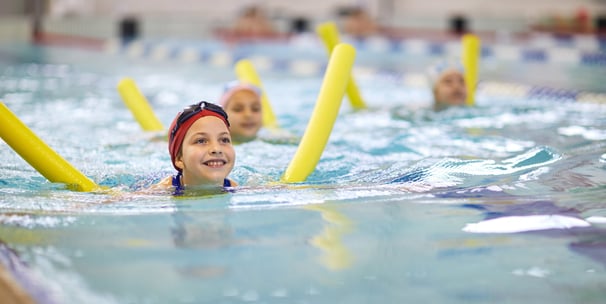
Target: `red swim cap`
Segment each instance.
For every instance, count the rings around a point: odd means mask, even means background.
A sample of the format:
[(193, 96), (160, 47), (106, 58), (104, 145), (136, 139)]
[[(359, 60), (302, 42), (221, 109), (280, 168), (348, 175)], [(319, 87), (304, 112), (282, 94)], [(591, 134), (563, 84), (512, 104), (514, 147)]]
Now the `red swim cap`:
[(227, 115), (220, 106), (206, 102), (200, 102), (189, 107), (185, 110), (179, 113), (172, 122), (169, 131), (168, 138), (169, 136), (168, 148), (173, 166), (178, 172), (182, 170), (175, 165), (175, 162), (185, 136), (192, 124), (202, 117), (213, 116), (222, 120), (229, 129), (229, 123), (227, 119)]

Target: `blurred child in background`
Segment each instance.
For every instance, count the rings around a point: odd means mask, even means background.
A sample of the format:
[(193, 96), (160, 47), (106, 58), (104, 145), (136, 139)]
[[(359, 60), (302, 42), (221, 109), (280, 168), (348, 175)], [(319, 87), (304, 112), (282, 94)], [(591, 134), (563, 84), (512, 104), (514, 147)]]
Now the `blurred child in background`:
[(260, 7), (254, 5), (245, 8), (236, 21), (234, 25), (233, 31), (237, 36), (250, 38), (271, 36), (277, 33), (271, 22)]
[(254, 85), (238, 81), (234, 81), (226, 84), (224, 91), (220, 99), (219, 103), (229, 116), (231, 125), (230, 130), (234, 143), (243, 143), (256, 139), (259, 131), (263, 125), (261, 94), (260, 89)]
[(344, 17), (343, 22), (343, 30), (346, 35), (350, 35), (356, 38), (362, 38), (367, 37), (378, 34), (380, 29), (378, 25), (371, 17), (363, 7), (355, 6), (343, 12)]
[(450, 59), (440, 62), (430, 67), (427, 74), (432, 90), (434, 102), (434, 110), (439, 111), (452, 106), (462, 106), (466, 104), (467, 94), (463, 65), (459, 61)]

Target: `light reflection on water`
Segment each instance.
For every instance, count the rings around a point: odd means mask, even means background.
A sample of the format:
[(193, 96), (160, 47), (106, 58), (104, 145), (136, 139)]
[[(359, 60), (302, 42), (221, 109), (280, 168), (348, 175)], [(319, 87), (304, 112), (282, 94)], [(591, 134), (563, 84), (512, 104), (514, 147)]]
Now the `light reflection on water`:
[[(259, 140), (237, 146), (237, 165), (231, 176), (245, 186), (231, 193), (202, 197), (173, 198), (169, 196), (131, 194), (172, 173), (165, 141), (157, 134), (144, 134), (120, 100), (115, 85), (123, 75), (135, 78), (165, 126), (183, 106), (202, 99), (217, 100), (222, 84), (235, 76), (225, 68), (127, 62), (122, 58), (101, 58), (95, 62), (78, 61), (77, 65), (63, 64), (51, 50), (44, 63), (4, 62), (0, 82), (1, 99), (37, 134), (78, 169), (98, 183), (126, 195), (118, 196), (106, 190), (95, 193), (74, 193), (44, 179), (4, 143), (0, 148), (0, 208), (0, 239), (16, 252), (3, 254), (28, 264), (17, 271), (34, 277), (33, 290), (47, 290), (47, 302), (67, 303), (182, 302), (397, 302), (408, 301), (470, 303), (535, 301), (559, 303), (600, 301), (605, 295), (604, 227), (598, 219), (605, 217), (605, 106), (502, 97), (497, 101), (478, 95), (478, 107), (435, 112), (423, 109), (429, 96), (424, 90), (368, 77), (358, 83), (372, 109), (353, 113), (345, 101), (320, 164), (305, 183), (286, 185), (279, 180), (296, 149), (296, 144)], [(263, 81), (283, 128), (301, 136), (313, 107), (321, 79), (312, 78), (297, 79), (268, 73)], [(559, 214), (581, 219), (597, 218), (590, 227), (518, 234), (475, 234), (462, 231), (466, 225), (501, 216)]]

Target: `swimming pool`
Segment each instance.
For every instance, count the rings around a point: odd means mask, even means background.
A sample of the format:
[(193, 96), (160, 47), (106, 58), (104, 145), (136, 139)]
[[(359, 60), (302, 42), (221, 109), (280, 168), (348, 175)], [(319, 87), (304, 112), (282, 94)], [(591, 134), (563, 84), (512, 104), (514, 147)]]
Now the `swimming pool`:
[[(1, 260), (19, 283), (42, 303), (199, 303), (211, 302), (312, 303), (424, 302), (465, 303), (573, 302), (600, 303), (606, 295), (606, 148), (606, 106), (593, 102), (578, 102), (566, 96), (514, 94), (518, 91), (479, 90), (477, 107), (435, 113), (424, 109), (430, 96), (426, 87), (401, 79), (397, 73), (364, 73), (360, 69), (357, 82), (370, 110), (353, 112), (345, 101), (319, 165), (304, 183), (287, 185), (278, 182), (296, 149), (296, 145), (259, 140), (237, 146), (237, 162), (232, 177), (245, 186), (225, 195), (177, 198), (151, 195), (114, 196), (106, 193), (85, 193), (66, 190), (63, 185), (49, 183), (4, 143), (0, 146), (2, 196), (0, 220)], [(115, 86), (123, 76), (133, 76), (166, 126), (180, 108), (197, 100), (218, 98), (222, 84), (235, 76), (230, 66), (157, 60), (69, 49), (4, 46), (0, 50), (0, 99), (49, 145), (96, 183), (130, 192), (172, 173), (166, 143), (143, 131), (119, 98)], [(295, 75), (282, 71), (266, 71), (261, 76), (282, 128), (302, 135), (322, 81), (318, 74)], [(566, 68), (553, 78), (565, 82)], [(598, 68), (587, 76), (601, 78)], [(548, 66), (550, 73), (559, 68)]]

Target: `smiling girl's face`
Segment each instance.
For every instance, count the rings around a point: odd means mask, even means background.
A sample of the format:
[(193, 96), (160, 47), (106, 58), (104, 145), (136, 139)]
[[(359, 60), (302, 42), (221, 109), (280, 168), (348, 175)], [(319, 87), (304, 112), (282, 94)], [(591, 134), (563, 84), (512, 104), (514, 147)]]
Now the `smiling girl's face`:
[(229, 129), (221, 119), (213, 116), (206, 116), (199, 119), (191, 125), (185, 136), (181, 147), (181, 151), (175, 161), (175, 165), (183, 171), (183, 183), (190, 186), (209, 185), (215, 185), (222, 186), (224, 180), (229, 174), (233, 168), (235, 163), (235, 151), (233, 147)]

